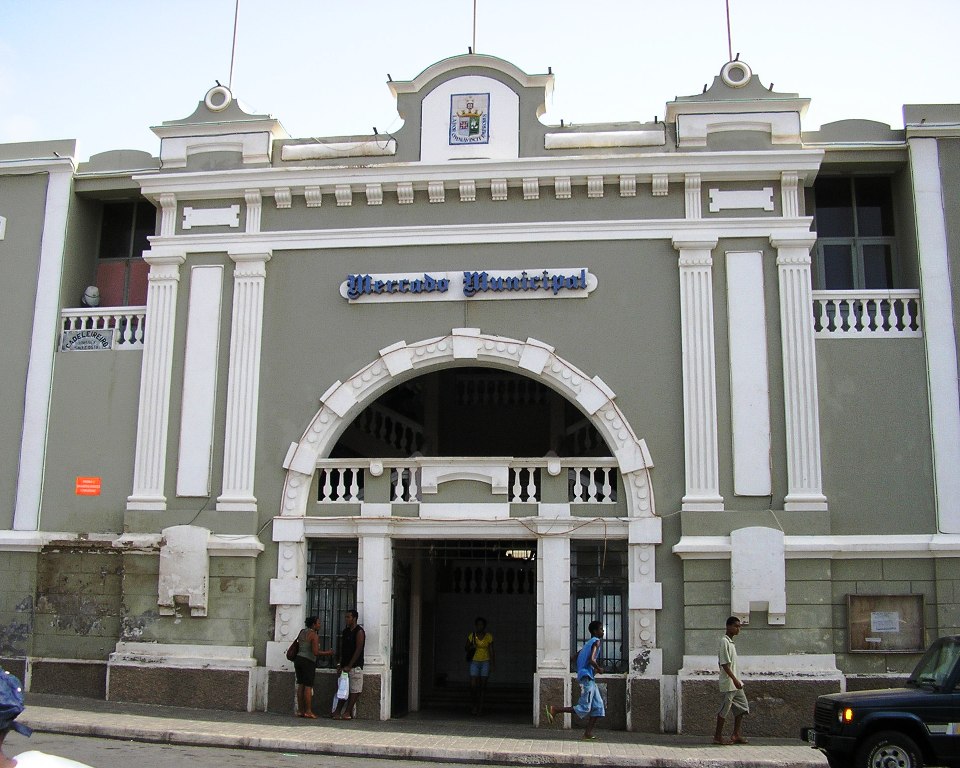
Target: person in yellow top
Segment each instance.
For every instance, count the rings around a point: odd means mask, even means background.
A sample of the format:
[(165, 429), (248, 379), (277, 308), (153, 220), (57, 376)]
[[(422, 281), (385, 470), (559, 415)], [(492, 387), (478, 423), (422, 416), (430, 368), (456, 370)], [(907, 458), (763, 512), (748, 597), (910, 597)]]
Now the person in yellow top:
[(471, 686), (472, 715), (482, 714), (484, 696), (487, 680), (493, 667), (495, 658), (494, 654), (493, 635), (486, 630), (487, 623), (485, 618), (477, 617), (475, 621), (475, 630), (468, 635), (465, 649), (468, 657)]

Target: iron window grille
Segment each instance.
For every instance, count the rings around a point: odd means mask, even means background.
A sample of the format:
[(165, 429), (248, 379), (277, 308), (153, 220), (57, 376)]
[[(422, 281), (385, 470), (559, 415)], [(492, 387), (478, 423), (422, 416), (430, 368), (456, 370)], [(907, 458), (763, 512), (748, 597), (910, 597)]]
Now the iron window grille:
[[(627, 565), (627, 547), (625, 541), (607, 542), (572, 542), (571, 547), (571, 649), (576, 655), (590, 637), (588, 626), (594, 619), (603, 622), (606, 631), (599, 654), (599, 661), (605, 673), (622, 673), (626, 671), (628, 654), (627, 643), (627, 600), (628, 588)], [(575, 655), (570, 670), (575, 671)]]
[[(345, 611), (356, 607), (358, 570), (358, 542), (354, 540), (316, 539), (310, 541), (308, 555), (307, 584), (307, 606), (306, 615), (317, 615), (320, 620), (319, 640), (321, 649), (336, 649), (343, 623)], [(336, 666), (336, 657), (320, 656), (318, 667), (329, 667)]]

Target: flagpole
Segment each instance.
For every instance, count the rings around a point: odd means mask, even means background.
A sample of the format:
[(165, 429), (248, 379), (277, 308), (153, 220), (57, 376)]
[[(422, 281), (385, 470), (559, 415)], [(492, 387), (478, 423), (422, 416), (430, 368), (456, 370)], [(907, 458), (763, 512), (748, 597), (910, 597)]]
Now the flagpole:
[(233, 88), (232, 88), (237, 37), (238, 14), (239, 10), (239, 4), (240, 0), (236, 0), (235, 7), (233, 34), (230, 68), (228, 83), (228, 89), (232, 92)]

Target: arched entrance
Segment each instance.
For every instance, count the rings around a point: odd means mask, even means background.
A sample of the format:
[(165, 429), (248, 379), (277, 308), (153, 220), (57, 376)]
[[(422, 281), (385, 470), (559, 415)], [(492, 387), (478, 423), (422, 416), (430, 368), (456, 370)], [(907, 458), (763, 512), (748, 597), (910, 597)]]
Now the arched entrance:
[[(598, 376), (591, 377), (554, 353), (554, 348), (536, 339), (521, 341), (466, 328), (411, 344), (399, 342), (381, 350), (378, 357), (345, 381), (338, 381), (320, 397), (322, 404), (298, 442), (291, 445), (284, 464), (286, 475), (279, 518), (275, 520), (274, 539), (279, 544), (278, 578), (271, 584), (271, 601), (276, 607), (275, 639), (268, 651), (268, 665), (284, 666), (278, 653), (297, 632), (304, 614), (307, 538), (322, 536), (358, 539), (360, 558), (357, 600), (363, 605), (368, 636), (368, 669), (380, 682), (380, 717), (390, 717), (390, 660), (393, 624), (391, 617), (394, 542), (406, 539), (517, 539), (528, 539), (538, 547), (537, 677), (550, 676), (562, 681), (568, 664), (570, 637), (555, 629), (570, 626), (570, 540), (573, 535), (606, 540), (611, 531), (629, 545), (629, 650), (632, 669), (645, 673), (657, 672), (656, 610), (660, 608), (659, 585), (656, 581), (653, 548), (661, 539), (648, 470), (653, 466), (644, 442), (637, 437), (616, 402), (616, 396)], [(340, 474), (341, 498), (358, 504), (358, 508), (342, 516), (323, 518), (308, 513), (317, 470), (352, 421), (383, 392), (424, 373), (465, 366), (509, 369), (542, 383), (576, 405), (604, 440), (613, 455), (612, 464), (619, 477), (619, 503), (624, 512), (595, 524), (572, 517), (570, 503), (547, 503), (538, 497), (509, 496), (508, 484), (527, 487), (499, 461), (436, 460), (424, 468), (417, 490), (434, 493), (442, 484), (476, 480), (513, 500), (537, 502), (522, 528), (509, 504), (477, 504), (466, 513), (462, 504), (419, 505), (423, 513), (410, 509), (420, 498), (403, 497), (403, 482), (396, 480), (397, 493), (376, 502), (356, 494), (356, 480)], [(403, 478), (404, 469), (387, 472), (383, 462), (373, 461), (361, 469), (372, 477)], [(561, 475), (563, 459), (544, 459), (544, 477)], [(394, 503), (406, 503), (401, 517)]]

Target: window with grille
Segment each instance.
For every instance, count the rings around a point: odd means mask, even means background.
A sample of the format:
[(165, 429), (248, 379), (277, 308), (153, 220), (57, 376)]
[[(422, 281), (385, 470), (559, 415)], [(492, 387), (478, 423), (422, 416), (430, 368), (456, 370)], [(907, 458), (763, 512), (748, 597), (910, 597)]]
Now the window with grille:
[[(338, 640), (344, 625), (344, 611), (356, 607), (358, 567), (358, 540), (316, 539), (310, 541), (308, 555), (306, 616), (315, 615), (320, 619), (319, 637), (321, 649), (337, 649)], [(330, 667), (335, 666), (335, 657), (321, 656), (318, 665)]]
[(604, 623), (606, 633), (601, 645), (599, 662), (606, 673), (626, 672), (628, 651), (627, 644), (627, 595), (628, 591), (627, 548), (625, 541), (607, 542), (571, 542), (571, 648), (577, 654), (590, 636), (588, 625), (596, 619)]
[(816, 262), (814, 272), (815, 287), (826, 290), (876, 289), (897, 288), (893, 196), (889, 177), (825, 177), (817, 180), (814, 189), (815, 196)]

